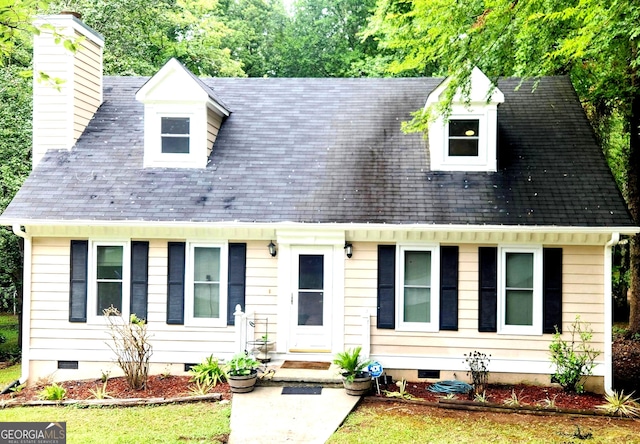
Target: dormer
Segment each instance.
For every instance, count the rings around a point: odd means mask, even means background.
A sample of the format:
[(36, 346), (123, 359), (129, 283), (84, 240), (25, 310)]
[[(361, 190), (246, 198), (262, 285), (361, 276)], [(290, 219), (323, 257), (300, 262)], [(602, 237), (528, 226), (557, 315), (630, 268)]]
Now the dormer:
[(230, 115), (230, 111), (207, 85), (190, 72), (185, 66), (175, 59), (170, 59), (136, 94), (136, 99), (144, 104), (144, 167), (205, 168), (219, 130), (224, 119)]
[[(452, 102), (450, 115), (446, 118), (442, 115), (428, 125), (431, 171), (480, 171), (495, 172), (497, 168), (497, 108), (499, 104), (504, 102), (504, 94), (475, 66), (471, 74), (469, 92), (464, 95), (457, 91)], [(425, 108), (435, 105), (443, 100), (443, 94), (449, 83), (448, 79), (440, 84), (428, 97)]]

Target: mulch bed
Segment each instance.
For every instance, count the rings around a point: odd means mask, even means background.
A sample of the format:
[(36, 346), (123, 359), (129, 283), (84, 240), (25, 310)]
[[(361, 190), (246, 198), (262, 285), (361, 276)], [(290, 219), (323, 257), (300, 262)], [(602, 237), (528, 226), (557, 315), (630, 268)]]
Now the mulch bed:
[[(141, 390), (130, 389), (124, 377), (110, 378), (107, 383), (107, 392), (110, 398), (116, 399), (153, 398), (176, 398), (194, 396), (194, 385), (190, 380), (191, 376), (175, 376), (151, 375), (148, 380), (147, 387)], [(103, 387), (103, 382), (99, 379), (94, 380), (68, 381), (59, 383), (66, 391), (66, 399), (83, 400), (96, 399), (91, 392)], [(38, 396), (44, 385), (36, 385), (22, 389), (19, 393), (11, 393), (0, 396), (0, 400), (34, 401), (39, 399)], [(231, 400), (231, 393), (227, 383), (221, 383), (211, 389), (208, 393), (221, 393), (222, 399)]]
[[(514, 393), (520, 405), (536, 407), (547, 407), (549, 402), (553, 401), (554, 406), (559, 409), (582, 410), (595, 410), (596, 406), (604, 404), (604, 397), (598, 394), (590, 393), (578, 394), (565, 392), (560, 387), (521, 385), (489, 385), (485, 393), (487, 402), (492, 404), (505, 405), (505, 401), (513, 399)], [(414, 383), (408, 382), (404, 390), (413, 397), (429, 402), (435, 403), (443, 401), (444, 395), (433, 393), (428, 390), (429, 383)], [(394, 384), (386, 386), (381, 386), (381, 391), (398, 392), (398, 386)], [(456, 394), (452, 399), (460, 401), (471, 400), (468, 394)], [(384, 393), (373, 396), (387, 397)]]
[[(555, 407), (559, 409), (594, 410), (596, 406), (603, 404), (604, 400), (602, 395), (588, 393), (579, 395), (565, 392), (561, 388), (525, 385), (489, 385), (486, 391), (487, 401), (492, 404), (502, 405), (515, 394), (520, 404), (526, 406), (545, 407), (549, 401), (554, 401)], [(173, 376), (151, 375), (149, 379), (147, 386), (144, 390), (132, 390), (123, 377), (109, 378), (107, 385), (107, 391), (110, 397), (118, 399), (149, 398), (177, 398), (194, 396), (194, 386), (189, 376)], [(90, 390), (95, 390), (103, 385), (100, 379), (95, 380), (71, 381), (59, 383), (67, 390), (65, 399), (82, 400), (96, 399)], [(443, 402), (442, 395), (432, 393), (427, 390), (429, 383), (416, 383), (408, 382), (405, 390), (413, 397), (429, 403)], [(38, 400), (38, 395), (42, 389), (42, 385), (25, 388), (18, 393), (1, 395), (0, 400), (11, 400), (23, 402)], [(220, 393), (223, 399), (232, 399), (228, 384), (222, 383), (211, 389), (210, 393)], [(370, 401), (387, 401), (387, 396), (383, 393), (378, 396), (375, 392), (367, 397)], [(390, 392), (398, 392), (398, 386), (394, 383), (387, 386), (381, 386), (381, 390), (386, 390)], [(453, 402), (469, 400), (468, 394), (459, 394), (454, 397)]]

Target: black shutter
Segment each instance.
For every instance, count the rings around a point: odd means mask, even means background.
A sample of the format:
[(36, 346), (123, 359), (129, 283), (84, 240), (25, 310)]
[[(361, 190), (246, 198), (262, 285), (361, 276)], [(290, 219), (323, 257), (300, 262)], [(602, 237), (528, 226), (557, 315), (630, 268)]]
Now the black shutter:
[(87, 318), (87, 289), (88, 284), (87, 280), (88, 268), (88, 240), (71, 240), (70, 247), (70, 283), (69, 306), (69, 322), (86, 322)]
[(555, 333), (556, 326), (558, 331), (562, 332), (562, 248), (543, 248), (543, 333)]
[(246, 244), (242, 243), (230, 243), (228, 254), (228, 292), (227, 315), (227, 325), (235, 325), (235, 318), (234, 314), (236, 305), (240, 305), (246, 312), (245, 301), (246, 265)]
[(440, 330), (449, 330), (458, 331), (458, 266), (459, 248), (456, 246), (443, 246), (440, 250)]
[(395, 251), (396, 247), (393, 245), (378, 245), (378, 280), (377, 303), (377, 328), (382, 329), (395, 329), (395, 265), (396, 255)]
[(168, 242), (168, 268), (167, 303), (167, 324), (184, 324), (184, 311), (185, 269), (185, 242)]
[(135, 315), (141, 319), (147, 320), (148, 281), (148, 262), (149, 242), (141, 241), (133, 241), (131, 244), (131, 275), (130, 298), (130, 313)]
[(479, 247), (479, 293), (478, 330), (481, 332), (497, 332), (497, 247)]

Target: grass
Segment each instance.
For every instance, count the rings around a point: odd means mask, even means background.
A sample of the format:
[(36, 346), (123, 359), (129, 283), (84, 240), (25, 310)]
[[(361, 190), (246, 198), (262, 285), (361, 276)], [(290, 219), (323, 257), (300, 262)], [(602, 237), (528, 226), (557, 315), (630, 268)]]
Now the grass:
[(629, 427), (634, 423), (598, 418), (543, 417), (507, 414), (485, 415), (480, 412), (454, 412), (436, 409), (426, 414), (412, 414), (410, 408), (402, 406), (375, 406), (362, 404), (348, 416), (345, 422), (329, 440), (328, 444), (385, 443), (435, 442), (440, 443), (511, 443), (516, 442), (539, 443), (582, 443), (577, 434), (593, 433), (589, 444), (616, 442), (638, 442), (638, 427)]
[(20, 378), (21, 374), (21, 364), (16, 364), (2, 369), (0, 369), (0, 390), (9, 384)]
[(37, 421), (66, 422), (67, 430), (67, 443), (100, 444), (107, 442), (115, 444), (134, 443), (138, 444), (155, 443), (213, 443), (226, 441), (226, 436), (229, 432), (230, 405), (217, 403), (196, 403), (153, 407), (103, 408), (51, 407), (11, 408), (2, 410), (2, 421), (17, 421), (26, 422)]
[(16, 315), (2, 313), (4, 314), (0, 314), (0, 334), (6, 338), (6, 342), (0, 344), (0, 361), (8, 354), (15, 355), (19, 351), (18, 346), (18, 319)]

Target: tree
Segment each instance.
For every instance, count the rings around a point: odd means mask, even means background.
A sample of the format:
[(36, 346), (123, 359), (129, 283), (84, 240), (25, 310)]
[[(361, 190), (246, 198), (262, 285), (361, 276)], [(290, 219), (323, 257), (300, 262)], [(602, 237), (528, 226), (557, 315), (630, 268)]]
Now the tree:
[(231, 58), (231, 51), (222, 45), (222, 39), (232, 31), (214, 14), (218, 5), (216, 0), (62, 0), (52, 4), (49, 12), (54, 13), (63, 10), (72, 10), (81, 14), (85, 23), (105, 36), (104, 71), (106, 75), (153, 75), (170, 57), (175, 57), (197, 75), (210, 76), (240, 76), (244, 75), (239, 62)]
[[(468, 85), (469, 72), (475, 64), (491, 77), (510, 75), (529, 77), (558, 74), (568, 74), (605, 146), (605, 150), (614, 165), (622, 163), (626, 171), (616, 173), (618, 180), (627, 180), (623, 189), (632, 217), (640, 225), (640, 97), (638, 44), (640, 37), (640, 4), (623, 0), (483, 0), (458, 1), (454, 0), (378, 0), (375, 13), (364, 36), (378, 38), (382, 49), (402, 54), (386, 67), (393, 74), (435, 65), (434, 73), (452, 77), (448, 96), (450, 101), (456, 88)], [(631, 238), (631, 287), (629, 333), (640, 333), (640, 235)], [(621, 121), (629, 139), (625, 148), (625, 138), (615, 137), (613, 130)], [(423, 113), (417, 113), (413, 123), (415, 127), (425, 128)]]
[(358, 34), (364, 30), (375, 0), (335, 0), (331, 2), (316, 0), (297, 0), (294, 4), (292, 21), (286, 32), (281, 50), (283, 65), (278, 73), (279, 77), (351, 77), (360, 75), (359, 63), (369, 55), (375, 54), (376, 49), (375, 42), (370, 38), (360, 38)]
[(221, 0), (219, 4), (220, 18), (231, 31), (222, 38), (222, 46), (231, 50), (231, 57), (242, 64), (242, 68), (248, 77), (277, 76), (283, 63), (283, 55), (280, 50), (283, 46), (283, 40), (286, 28), (290, 26), (291, 20), (284, 8), (282, 0)]

